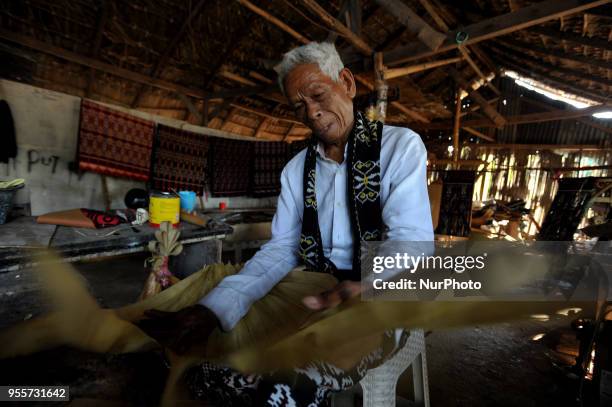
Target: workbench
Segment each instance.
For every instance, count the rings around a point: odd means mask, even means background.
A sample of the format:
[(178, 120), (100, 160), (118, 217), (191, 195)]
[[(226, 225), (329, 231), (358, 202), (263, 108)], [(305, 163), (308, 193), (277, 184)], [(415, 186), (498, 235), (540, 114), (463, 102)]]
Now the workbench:
[[(72, 262), (105, 258), (147, 251), (148, 242), (155, 239), (154, 234), (157, 229), (147, 225), (133, 226), (125, 224), (113, 227), (100, 229), (89, 229), (41, 224), (37, 224), (34, 217), (21, 217), (12, 220), (0, 226), (0, 273), (18, 270), (36, 265), (35, 256), (47, 249), (51, 249), (63, 257), (65, 261)], [(178, 226), (181, 233), (179, 241), (185, 245), (214, 240), (220, 241), (233, 232), (232, 227), (224, 223), (215, 222), (206, 227), (197, 226), (183, 222)]]

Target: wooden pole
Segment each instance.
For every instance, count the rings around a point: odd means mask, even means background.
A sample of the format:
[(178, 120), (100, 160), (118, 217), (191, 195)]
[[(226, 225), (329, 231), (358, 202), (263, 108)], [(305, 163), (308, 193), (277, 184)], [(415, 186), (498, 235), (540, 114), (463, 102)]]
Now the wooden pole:
[(480, 105), (483, 111), (488, 118), (494, 123), (496, 127), (501, 127), (506, 123), (506, 119), (500, 114), (482, 97), (478, 91), (471, 88), (461, 73), (459, 73), (454, 67), (449, 67), (448, 70), (449, 75), (452, 77), (459, 87), (463, 88), (474, 101)]
[(300, 2), (307, 7), (324, 22), (327, 26), (341, 34), (347, 41), (363, 54), (370, 57), (374, 51), (362, 38), (357, 35), (335, 18), (326, 12), (324, 8), (319, 5), (315, 0), (300, 0)]
[(450, 64), (456, 63), (462, 60), (461, 56), (447, 59), (423, 63), (399, 68), (387, 69), (384, 74), (386, 80), (388, 80), (407, 75)]
[(237, 0), (240, 4), (247, 8), (256, 14), (260, 16), (289, 34), (302, 43), (306, 44), (310, 42), (310, 40), (302, 35), (280, 20), (264, 10), (256, 6), (248, 0)]
[(454, 122), (453, 131), (452, 138), (453, 136), (453, 160), (458, 163), (459, 157), (459, 132), (460, 128), (461, 108), (461, 89), (457, 87), (456, 100), (455, 98), (456, 103), (455, 108)]
[(395, 49), (385, 54), (385, 62), (388, 66), (428, 57), (457, 48), (460, 44), (456, 43), (456, 35), (458, 31), (469, 33), (469, 38), (461, 45), (470, 45), (538, 25), (548, 21), (580, 12), (609, 3), (611, 0), (597, 0), (593, 1), (575, 0), (546, 0), (521, 8), (516, 11), (483, 20), (465, 27), (457, 31), (448, 32), (446, 40), (439, 48), (433, 51), (423, 44), (415, 43)]
[(375, 0), (378, 4), (382, 6), (393, 15), (413, 34), (424, 44), (431, 50), (436, 50), (445, 41), (446, 37), (445, 35), (437, 31), (430, 26), (407, 6), (401, 0)]

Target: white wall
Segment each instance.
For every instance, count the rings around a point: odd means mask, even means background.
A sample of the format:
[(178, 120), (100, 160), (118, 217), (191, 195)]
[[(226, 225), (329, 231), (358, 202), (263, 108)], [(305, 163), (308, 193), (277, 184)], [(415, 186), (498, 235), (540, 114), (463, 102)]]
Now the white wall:
[[(100, 175), (88, 172), (78, 175), (68, 170), (68, 166), (75, 158), (77, 143), (80, 103), (80, 98), (19, 83), (0, 79), (0, 97), (9, 103), (15, 124), (18, 149), (17, 159), (11, 159), (8, 164), (0, 163), (0, 179), (24, 178), (27, 186), (18, 192), (15, 202), (19, 204), (30, 203), (33, 216), (52, 211), (83, 207), (97, 209), (104, 209)], [(232, 198), (211, 198), (204, 205), (208, 208), (217, 208), (219, 200), (227, 202), (229, 208), (275, 207), (276, 198), (259, 199), (243, 197)], [(106, 177), (113, 208), (124, 208), (123, 197), (128, 190), (135, 187), (144, 188), (144, 183), (129, 180)], [(167, 119), (141, 112), (133, 112), (139, 116), (151, 120), (181, 127), (181, 122)], [(189, 130), (200, 130), (205, 128), (193, 129), (189, 124)], [(128, 109), (115, 107), (126, 112)]]

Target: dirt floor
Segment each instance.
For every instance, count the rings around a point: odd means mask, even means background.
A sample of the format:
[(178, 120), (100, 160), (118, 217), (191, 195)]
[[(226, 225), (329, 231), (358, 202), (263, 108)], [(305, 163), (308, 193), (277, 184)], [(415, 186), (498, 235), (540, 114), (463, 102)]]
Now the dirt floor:
[[(429, 387), (432, 406), (575, 406), (575, 387), (554, 366), (544, 342), (530, 340), (534, 335), (568, 327), (571, 317), (553, 317), (548, 322), (526, 321), (427, 333), (427, 359), (429, 374)], [(111, 400), (126, 400), (133, 405), (154, 405), (163, 386), (166, 369), (162, 358), (155, 353), (109, 356), (94, 355), (66, 348), (62, 348), (25, 357), (0, 362), (0, 385), (19, 384), (39, 385), (70, 384), (71, 395), (76, 398), (91, 398)], [(137, 298), (146, 276), (143, 270), (143, 255), (109, 261), (76, 265), (78, 270), (85, 276), (95, 297), (104, 307), (116, 307), (132, 302)], [(5, 327), (23, 319), (33, 317), (44, 311), (33, 272), (27, 270), (0, 275), (0, 327)], [(406, 375), (399, 384), (398, 393), (408, 398), (410, 377)]]

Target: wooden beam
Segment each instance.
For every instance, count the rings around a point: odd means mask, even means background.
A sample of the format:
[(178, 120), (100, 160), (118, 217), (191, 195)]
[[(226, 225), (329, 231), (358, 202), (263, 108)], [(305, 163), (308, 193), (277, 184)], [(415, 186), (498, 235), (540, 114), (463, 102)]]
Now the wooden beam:
[(260, 137), (261, 133), (268, 124), (270, 122), (270, 118), (266, 117), (264, 117), (260, 122), (254, 133), (254, 137), (257, 138), (259, 138)]
[(612, 52), (612, 43), (608, 41), (599, 38), (582, 36), (569, 31), (560, 31), (546, 27), (533, 27), (528, 30), (530, 32), (548, 37), (558, 41), (565, 41), (576, 45), (587, 46), (601, 49), (605, 51)]
[[(463, 57), (467, 61), (470, 66), (484, 82), (486, 84), (498, 95), (500, 94), (500, 91), (488, 80), (486, 75), (483, 73), (475, 62), (471, 57), (468, 50), (465, 46), (461, 45), (458, 48)], [(434, 6), (430, 0), (418, 0), (434, 20), (438, 26), (446, 32), (449, 31), (449, 28), (442, 18), (437, 12)]]
[[(155, 78), (160, 76), (166, 66), (169, 59), (176, 51), (177, 47), (184, 37), (193, 20), (200, 14), (207, 0), (199, 0), (190, 12), (175, 35), (170, 42), (165, 48), (163, 53), (156, 61), (155, 65), (150, 70), (148, 74)], [(139, 104), (143, 93), (146, 89), (146, 86), (141, 86), (134, 97), (130, 105), (133, 109)]]
[(462, 60), (461, 56), (447, 59), (423, 63), (404, 67), (388, 69), (384, 72), (384, 77), (388, 80), (407, 75), (450, 64), (456, 63)]
[(468, 126), (462, 126), (462, 129), (467, 132), (482, 139), (492, 142), (496, 142), (496, 139), (487, 135)]
[(296, 126), (295, 122), (294, 124), (293, 122), (289, 127), (283, 139), (283, 141), (287, 141), (287, 140), (290, 136), (290, 134)]
[(356, 49), (363, 54), (369, 57), (375, 51), (363, 39), (354, 33), (342, 23), (332, 16), (314, 0), (299, 0), (300, 3), (307, 7), (310, 11), (316, 15), (330, 28), (338, 32)]
[[(462, 117), (466, 115), (470, 114), (479, 110), (481, 107), (481, 106), (477, 104), (472, 107), (469, 108), (461, 113), (461, 115)], [(491, 105), (497, 102), (500, 98), (501, 97), (495, 97), (487, 101), (487, 104)]]
[(547, 56), (551, 56), (556, 58), (578, 63), (581, 64), (608, 70), (612, 69), (612, 64), (608, 62), (591, 57), (586, 57), (579, 55), (575, 55), (569, 54), (548, 48), (544, 48), (533, 44), (528, 44), (514, 40), (497, 40), (498, 43), (508, 47), (517, 49), (523, 52), (533, 52)]
[(289, 117), (285, 116), (276, 116), (259, 109), (248, 106), (241, 105), (233, 102), (229, 102), (228, 106), (251, 113), (268, 118), (274, 120), (282, 121), (298, 125), (303, 125), (303, 123), (294, 118)]
[(435, 50), (439, 48), (441, 44), (445, 41), (445, 35), (437, 31), (430, 26), (400, 0), (374, 0), (380, 5), (386, 9), (391, 14), (395, 17), (413, 34), (424, 44), (431, 50)]
[[(198, 123), (201, 123), (203, 119), (201, 114), (198, 110), (197, 108), (187, 96), (181, 93), (177, 93), (177, 94), (179, 98), (187, 108), (187, 112), (192, 114), (196, 119)], [(184, 120), (188, 119), (188, 115), (187, 114)]]
[(203, 111), (202, 116), (201, 125), (205, 127), (208, 127), (209, 121), (209, 103), (210, 103), (209, 99), (204, 99), (203, 104)]
[(362, 0), (346, 0), (347, 4), (349, 20), (349, 26), (350, 30), (358, 36), (362, 35), (361, 34), (362, 22)]
[(84, 66), (85, 66), (131, 81), (147, 85), (172, 92), (179, 92), (194, 97), (203, 99), (211, 96), (207, 92), (197, 89), (190, 88), (164, 80), (135, 72), (106, 63), (100, 61), (93, 58), (85, 57), (75, 53), (33, 38), (14, 33), (8, 30), (0, 29), (0, 38), (37, 51)]
[(276, 17), (272, 15), (266, 11), (256, 6), (248, 0), (237, 0), (239, 3), (253, 12), (279, 28), (287, 33), (303, 44), (306, 44), (310, 42), (310, 40), (299, 33), (286, 24)]
[(470, 37), (461, 45), (470, 45), (531, 27), (555, 19), (580, 12), (609, 3), (611, 0), (596, 0), (592, 1), (578, 0), (545, 0), (520, 9), (515, 11), (481, 21), (470, 25), (459, 30), (454, 30), (448, 33), (444, 42), (437, 50), (433, 51), (421, 44), (416, 43), (387, 52), (385, 56), (385, 64), (389, 66), (428, 57), (452, 50), (460, 46), (456, 41), (456, 36), (459, 31), (467, 33)]
[(455, 69), (450, 66), (447, 70), (450, 76), (454, 79), (458, 86), (465, 90), (468, 94), (470, 98), (474, 99), (475, 102), (481, 106), (481, 108), (487, 117), (494, 123), (497, 128), (502, 127), (506, 122), (503, 116), (497, 112), (495, 108), (488, 104), (487, 100), (483, 97), (480, 94), (477, 90), (472, 89), (462, 75)]
[[(506, 117), (507, 125), (515, 125), (573, 119), (607, 111), (612, 111), (612, 105), (598, 105), (580, 109), (573, 109), (569, 110), (563, 109), (546, 112), (532, 113)], [(470, 120), (463, 123), (464, 126), (475, 127), (491, 127), (492, 125), (489, 120)], [(431, 123), (424, 127), (427, 129), (447, 129), (452, 128), (452, 123), (448, 122), (442, 123)]]

